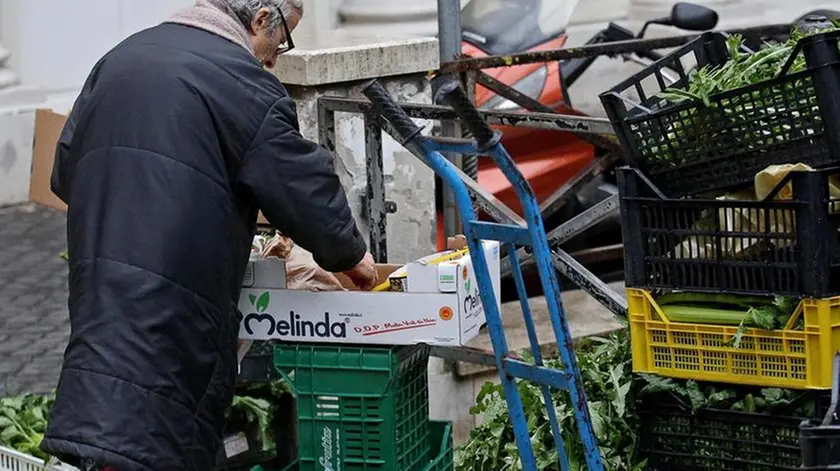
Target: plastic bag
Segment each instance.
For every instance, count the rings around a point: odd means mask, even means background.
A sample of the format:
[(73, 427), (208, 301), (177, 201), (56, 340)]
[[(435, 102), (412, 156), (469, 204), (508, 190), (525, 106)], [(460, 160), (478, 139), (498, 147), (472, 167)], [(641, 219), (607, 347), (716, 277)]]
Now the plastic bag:
[(261, 257), (274, 256), (285, 259), (286, 267), (286, 277), (287, 289), (294, 290), (327, 291), (347, 291), (335, 275), (318, 266), (311, 253), (298, 246), (290, 239), (278, 233), (272, 240), (268, 242)]
[[(286, 289), (295, 290), (326, 291), (347, 291), (335, 275), (318, 266), (311, 253), (298, 246), (289, 238), (277, 232), (274, 237), (269, 240), (262, 236), (255, 236), (252, 244), (251, 261), (271, 256), (280, 258), (285, 260), (286, 270)], [(237, 357), (240, 364), (254, 342), (250, 340), (239, 340)]]
[[(794, 244), (795, 222), (795, 215), (794, 211), (772, 210), (768, 213), (762, 209), (755, 209), (724, 207), (717, 210), (718, 227), (714, 227), (714, 218), (711, 212), (694, 226), (697, 231), (717, 231), (728, 233), (785, 234), (777, 238), (724, 237), (720, 237), (721, 256), (728, 258), (749, 258), (754, 254), (764, 253), (767, 243), (776, 249), (786, 248)], [(778, 184), (792, 172), (803, 172), (814, 171), (811, 167), (801, 163), (769, 166), (755, 175), (753, 188), (737, 192), (718, 198), (718, 200), (753, 201), (761, 201), (769, 197)], [(703, 259), (716, 257), (716, 248), (714, 236), (693, 236), (683, 241), (675, 250), (675, 258), (690, 258)], [(829, 191), (832, 201), (840, 200), (840, 183), (836, 175), (829, 178)], [(793, 199), (793, 184), (789, 182), (772, 198), (776, 201)], [(840, 204), (830, 203), (830, 213), (836, 213), (840, 208)]]

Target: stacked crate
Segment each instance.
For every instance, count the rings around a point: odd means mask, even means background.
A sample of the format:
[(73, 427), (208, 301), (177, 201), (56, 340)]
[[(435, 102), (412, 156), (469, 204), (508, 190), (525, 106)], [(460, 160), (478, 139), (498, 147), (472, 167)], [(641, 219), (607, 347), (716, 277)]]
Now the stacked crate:
[[(811, 36), (801, 40), (793, 56), (804, 55), (807, 70), (789, 74), (784, 66), (778, 78), (710, 96), (706, 102), (667, 102), (656, 94), (668, 87), (666, 68), (677, 73), (680, 79), (669, 87), (687, 89), (689, 66), (720, 66), (730, 58), (725, 35), (706, 33), (600, 96), (629, 160), (629, 166), (618, 170), (634, 370), (670, 377), (753, 386), (819, 390), (832, 387), (832, 357), (840, 348), (840, 199), (837, 189), (840, 169), (840, 31)], [(798, 469), (798, 418), (768, 418), (721, 411), (692, 414), (656, 406), (646, 418), (652, 469)], [(671, 322), (657, 303), (657, 294), (671, 290), (803, 298), (785, 328), (774, 331), (747, 329), (738, 345), (730, 343), (738, 326)], [(757, 174), (771, 165), (803, 163), (817, 171), (789, 173), (762, 201), (719, 199), (724, 193), (752, 187)], [(760, 449), (762, 443), (771, 444), (774, 451)]]
[(297, 421), (296, 436), (298, 455), (296, 461), (285, 469), (292, 471), (318, 471), (328, 469), (341, 469), (347, 471), (447, 471), (454, 467), (451, 424), (430, 422), (427, 368), (430, 348), (424, 345), (401, 347), (374, 347), (347, 345), (280, 344), (274, 348), (274, 367), (292, 388), (296, 399)]

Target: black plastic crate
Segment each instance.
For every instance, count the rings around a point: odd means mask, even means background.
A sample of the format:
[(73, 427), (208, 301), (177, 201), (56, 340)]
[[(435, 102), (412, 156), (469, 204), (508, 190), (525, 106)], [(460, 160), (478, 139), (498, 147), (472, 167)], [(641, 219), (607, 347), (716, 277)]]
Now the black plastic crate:
[[(829, 179), (840, 175), (839, 167), (810, 172), (791, 172), (764, 201), (746, 201), (711, 199), (669, 199), (637, 169), (618, 168), (625, 264), (626, 285), (633, 288), (652, 289), (679, 289), (696, 291), (803, 296), (825, 298), (840, 293), (840, 199), (830, 194)], [(774, 199), (777, 194), (789, 188), (792, 183), (792, 198)]]
[[(797, 417), (792, 416), (795, 404), (777, 414), (760, 414), (705, 408), (694, 413), (685, 406), (668, 399), (664, 394), (643, 399), (639, 409), (640, 431), (639, 447), (642, 455), (648, 459), (647, 471), (768, 471), (799, 470), (802, 462), (800, 440), (800, 423), (815, 417)], [(814, 400), (815, 416), (823, 414), (827, 407), (827, 395), (819, 392), (802, 395), (801, 400)]]
[(276, 341), (254, 341), (251, 347), (240, 363), (237, 380), (241, 382), (258, 383), (263, 383), (273, 381), (280, 378), (275, 369), (273, 363), (273, 351)]
[(807, 70), (711, 96), (709, 106), (694, 102), (670, 103), (655, 95), (668, 87), (663, 68), (679, 73), (679, 79), (670, 88), (687, 89), (690, 66), (715, 66), (725, 63), (730, 56), (726, 44), (726, 36), (720, 33), (706, 33), (599, 96), (633, 167), (641, 169), (667, 196), (674, 197), (702, 194), (750, 185), (756, 173), (773, 164), (804, 163), (814, 167), (824, 167), (840, 160), (840, 31), (806, 37), (797, 44), (808, 64)]
[(821, 426), (819, 421), (809, 420), (803, 422), (800, 429), (801, 434), (800, 438), (802, 453), (802, 469), (807, 470), (823, 470), (840, 469), (840, 425), (835, 425)]
[(641, 414), (642, 425), (640, 443), (644, 453), (648, 458), (648, 471), (678, 470), (682, 471), (733, 470), (745, 471), (798, 470), (801, 462), (801, 454), (799, 442), (799, 426), (801, 418), (764, 415), (706, 409), (699, 411), (695, 414), (674, 406), (662, 407)]

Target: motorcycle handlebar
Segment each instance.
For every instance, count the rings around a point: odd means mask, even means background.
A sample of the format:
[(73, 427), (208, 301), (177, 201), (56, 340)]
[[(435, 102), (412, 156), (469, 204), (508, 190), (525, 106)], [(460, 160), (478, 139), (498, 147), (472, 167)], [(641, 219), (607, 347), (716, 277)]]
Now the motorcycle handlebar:
[(467, 96), (457, 79), (449, 74), (435, 77), (432, 81), (432, 87), (437, 90), (435, 98), (436, 102), (442, 101), (453, 108), (456, 113), (465, 123), (478, 144), (478, 150), (487, 150), (499, 142), (500, 134), (494, 131)]
[(395, 102), (384, 88), (375, 78), (363, 87), (362, 92), (369, 100), (372, 104), (375, 110), (389, 122), (397, 133), (402, 145), (409, 142), (421, 132), (423, 129), (416, 125), (400, 106)]

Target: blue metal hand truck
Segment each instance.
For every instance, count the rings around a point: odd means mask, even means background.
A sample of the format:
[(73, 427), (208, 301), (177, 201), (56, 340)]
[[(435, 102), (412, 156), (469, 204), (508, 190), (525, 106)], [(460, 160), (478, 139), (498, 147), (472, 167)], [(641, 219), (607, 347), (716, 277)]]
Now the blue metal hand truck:
[[(537, 201), (532, 189), (501, 143), (501, 134), (493, 131), (467, 97), (457, 80), (453, 76), (445, 75), (434, 78), (438, 96), (452, 107), (474, 136), (474, 140), (434, 138), (421, 135), (421, 130), (393, 100), (376, 80), (365, 85), (363, 92), (375, 109), (389, 124), (388, 131), (402, 145), (417, 155), (422, 155), (425, 161), (454, 193), (473, 262), (495, 356), (495, 365), (499, 372), (523, 469), (529, 471), (538, 470), (516, 380), (523, 379), (539, 384), (543, 393), (561, 470), (570, 470), (566, 449), (551, 396), (552, 389), (568, 391), (573, 405), (579, 438), (584, 447), (586, 463), (590, 471), (599, 471), (604, 469), (595, 435), (566, 317), (560, 296), (560, 286), (552, 261), (552, 255)], [(515, 189), (523, 209), (524, 224), (501, 224), (478, 221), (468, 190), (469, 181), (441, 153), (490, 156)], [(523, 362), (509, 351), (499, 308), (496, 303), (485, 256), (481, 246), (481, 240), (500, 241), (508, 252), (535, 364)], [(523, 247), (532, 253), (535, 259), (564, 370), (558, 371), (544, 366), (519, 261), (518, 247)]]

